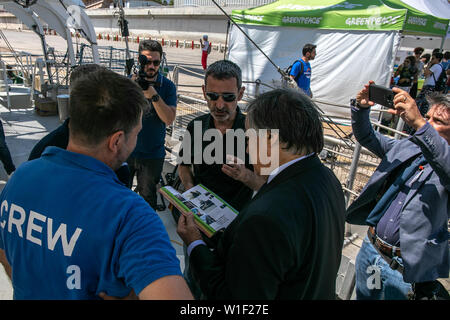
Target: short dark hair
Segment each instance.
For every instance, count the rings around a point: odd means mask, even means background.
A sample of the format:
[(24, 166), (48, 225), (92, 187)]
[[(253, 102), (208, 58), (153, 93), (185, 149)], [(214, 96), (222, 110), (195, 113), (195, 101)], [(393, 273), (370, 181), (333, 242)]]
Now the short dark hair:
[(427, 59), (425, 61), (425, 63), (428, 63), (430, 61), (431, 55), (427, 53), (427, 54), (422, 55), (421, 58), (421, 59), (423, 58)]
[(69, 106), (70, 126), (69, 124), (70, 136), (80, 141), (88, 147), (93, 147), (115, 132), (123, 130), (126, 135), (137, 125), (141, 115), (148, 107), (148, 103), (144, 96), (141, 88), (133, 81), (125, 77), (106, 69), (101, 69), (97, 71), (92, 72), (74, 82), (71, 87)]
[(285, 149), (294, 154), (309, 153), (320, 153), (324, 145), (323, 128), (320, 115), (315, 104), (308, 96), (293, 89), (283, 88), (273, 90), (263, 93), (250, 103), (247, 109), (247, 118), (250, 127), (256, 129), (279, 129), (280, 143), (286, 144)]
[(439, 48), (435, 48), (434, 50), (433, 48), (432, 55), (433, 55), (437, 53), (440, 53), (441, 51), (441, 49)]
[(449, 60), (450, 58), (450, 51), (446, 51), (444, 54), (444, 58), (447, 60)]
[(416, 58), (413, 56), (408, 56), (404, 59), (407, 60), (409, 60), (412, 67), (413, 66), (414, 66), (416, 62)]
[(106, 68), (100, 65), (96, 64), (83, 64), (76, 67), (71, 71), (70, 76), (70, 84), (74, 83), (75, 81), (84, 76), (92, 72), (97, 71), (101, 69), (106, 69)]
[(145, 40), (141, 42), (140, 42), (138, 51), (140, 53), (145, 50), (159, 52), (162, 59), (163, 54), (163, 50), (161, 45), (158, 41), (154, 40)]
[(424, 48), (422, 47), (416, 47), (414, 50), (414, 54), (422, 54), (424, 52)]
[(305, 54), (309, 52), (311, 53), (317, 46), (313, 44), (307, 44), (303, 46), (302, 52), (303, 56), (307, 55)]
[(443, 56), (443, 54), (439, 52), (435, 52), (437, 53), (433, 53), (432, 56), (436, 57), (439, 61), (440, 62), (442, 60)]
[(235, 63), (229, 60), (219, 60), (209, 65), (206, 71), (204, 78), (205, 87), (207, 83), (207, 79), (210, 75), (216, 79), (221, 80), (235, 78), (237, 82), (237, 88), (240, 89), (242, 85), (242, 72), (239, 66)]

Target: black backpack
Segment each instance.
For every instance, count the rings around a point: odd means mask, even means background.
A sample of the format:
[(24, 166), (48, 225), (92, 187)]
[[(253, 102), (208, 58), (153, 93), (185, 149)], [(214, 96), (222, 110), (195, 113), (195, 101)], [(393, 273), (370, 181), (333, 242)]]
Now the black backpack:
[(437, 80), (436, 79), (433, 72), (433, 76), (435, 83), (434, 91), (438, 92), (442, 92), (445, 90), (447, 83), (447, 78), (446, 71), (443, 67), (442, 64), (439, 64), (442, 70)]
[(294, 79), (297, 83), (299, 77), (301, 76), (304, 70), (304, 64), (299, 60), (295, 60), (297, 61), (293, 61), (295, 62), (293, 63), (288, 67), (284, 70), (288, 76), (289, 76), (293, 66), (296, 62), (300, 62), (301, 64), (301, 69), (300, 71)]

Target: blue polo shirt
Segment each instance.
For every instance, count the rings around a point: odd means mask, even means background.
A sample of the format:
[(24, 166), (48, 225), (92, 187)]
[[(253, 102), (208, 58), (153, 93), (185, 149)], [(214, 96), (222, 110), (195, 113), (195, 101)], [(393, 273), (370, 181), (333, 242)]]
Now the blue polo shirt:
[[(164, 147), (166, 130), (166, 125), (158, 116), (150, 99), (151, 109), (143, 116), (142, 129), (138, 136), (136, 147), (130, 157), (144, 159), (160, 159), (165, 157), (165, 151)], [(173, 82), (160, 74), (158, 74), (156, 82), (155, 89), (160, 96), (161, 99), (169, 106), (176, 108), (177, 100), (176, 88)]]
[(300, 73), (303, 63), (303, 71), (302, 73), (297, 80), (297, 83), (298, 87), (302, 89), (306, 94), (310, 96), (311, 94), (310, 88), (311, 72), (311, 66), (309, 62), (306, 62), (301, 59), (300, 60), (294, 63), (291, 70), (290, 75), (291, 75), (295, 77)]
[(137, 295), (149, 284), (162, 277), (170, 275), (181, 275), (179, 261), (165, 229), (158, 215), (141, 197), (120, 183), (113, 170), (103, 163), (91, 157), (54, 147), (47, 147), (41, 158), (21, 164), (0, 194), (0, 248), (5, 250), (7, 259), (11, 266), (15, 299), (99, 299), (98, 294), (102, 291), (111, 296), (127, 296), (132, 288)]

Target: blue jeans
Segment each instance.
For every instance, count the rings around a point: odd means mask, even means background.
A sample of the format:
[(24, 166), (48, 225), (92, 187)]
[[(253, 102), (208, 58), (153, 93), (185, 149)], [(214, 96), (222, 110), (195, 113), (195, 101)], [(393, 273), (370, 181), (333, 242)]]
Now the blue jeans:
[[(355, 265), (356, 271), (356, 300), (406, 300), (408, 292), (412, 290), (411, 284), (404, 282), (402, 274), (398, 270), (393, 270), (373, 246), (367, 236), (363, 239), (363, 244), (357, 256)], [(397, 262), (402, 263), (401, 257)]]
[(11, 155), (7, 145), (3, 127), (1, 120), (0, 121), (0, 159), (2, 162), (6, 172), (8, 175), (12, 173), (16, 169), (11, 157)]

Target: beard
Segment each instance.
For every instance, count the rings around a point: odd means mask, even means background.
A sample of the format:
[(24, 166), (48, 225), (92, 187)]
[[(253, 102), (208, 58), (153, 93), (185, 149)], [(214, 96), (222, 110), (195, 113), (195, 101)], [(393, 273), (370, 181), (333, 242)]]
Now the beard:
[(153, 69), (149, 69), (145, 71), (147, 78), (154, 78), (157, 74), (157, 70)]
[(230, 112), (227, 108), (219, 109), (214, 107), (210, 112), (213, 117), (214, 118), (219, 121), (224, 121), (230, 117)]

